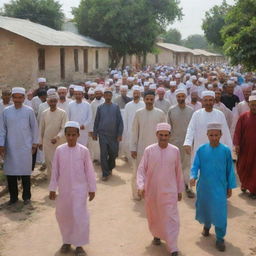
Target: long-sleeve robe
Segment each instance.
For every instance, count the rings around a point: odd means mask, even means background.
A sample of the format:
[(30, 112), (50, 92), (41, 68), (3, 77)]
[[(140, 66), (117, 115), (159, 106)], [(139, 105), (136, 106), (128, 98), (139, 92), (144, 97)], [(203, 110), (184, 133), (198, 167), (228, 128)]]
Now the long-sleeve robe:
[(88, 192), (96, 192), (96, 179), (95, 174), (88, 149), (81, 144), (77, 143), (75, 147), (69, 147), (67, 143), (57, 147), (54, 157), (51, 180), (49, 187), (49, 191), (56, 191), (58, 187), (59, 194), (56, 203), (56, 216), (62, 236), (63, 242), (65, 244), (71, 244), (75, 246), (83, 246), (89, 242), (89, 215), (87, 205)]
[[(43, 146), (43, 150), (45, 158), (45, 161), (47, 168), (48, 177), (50, 178), (52, 166), (52, 161), (54, 154), (55, 151), (58, 146), (63, 143), (64, 132), (64, 128), (65, 124), (67, 121), (67, 115), (65, 111), (58, 108), (53, 112), (49, 109), (47, 109), (42, 113), (40, 123), (40, 142)], [(58, 139), (56, 144), (51, 144), (51, 139), (56, 138), (54, 137), (58, 136)]]
[(79, 123), (81, 125), (79, 126), (84, 125), (85, 129), (81, 130), (80, 128), (80, 137), (78, 138), (78, 142), (85, 146), (87, 145), (88, 139), (88, 132), (90, 131), (90, 127), (92, 119), (92, 112), (90, 104), (84, 101), (80, 103), (78, 103), (75, 101), (74, 101), (69, 104), (69, 121), (75, 121)]
[(183, 145), (185, 138), (188, 126), (194, 111), (191, 107), (187, 106), (184, 107), (186, 108), (180, 108), (179, 105), (175, 105), (170, 108), (168, 112), (167, 118), (168, 122), (171, 126), (171, 134), (170, 143), (178, 147), (181, 155), (181, 160), (185, 183), (187, 185), (189, 185), (190, 169), (190, 165), (191, 161), (190, 157), (185, 151)]
[(168, 100), (162, 99), (164, 100), (161, 100), (157, 99), (156, 101), (155, 99), (154, 107), (161, 109), (167, 116), (167, 113), (171, 105)]
[(32, 144), (38, 144), (38, 127), (34, 112), (30, 107), (24, 105), (17, 110), (14, 105), (5, 108), (3, 112), (0, 116), (0, 146), (4, 146), (6, 152), (4, 160), (4, 174), (9, 175), (16, 176), (31, 175), (32, 167)]
[(167, 91), (165, 95), (165, 99), (169, 101), (170, 105), (172, 106), (178, 103), (177, 102), (177, 101), (175, 92), (173, 92), (170, 90), (168, 91)]
[(236, 187), (236, 180), (233, 166), (233, 162), (230, 149), (225, 145), (220, 143), (217, 147), (213, 147), (208, 143), (203, 145), (197, 150), (191, 171), (191, 178), (198, 179), (197, 186), (196, 215), (196, 220), (203, 224), (212, 224), (217, 227), (221, 228), (225, 230), (227, 223), (227, 189), (232, 189)]
[(170, 144), (164, 149), (160, 148), (158, 144), (153, 144), (146, 148), (139, 166), (137, 174), (137, 185), (140, 190), (145, 189), (145, 205), (149, 228), (153, 236), (166, 241), (168, 248), (171, 252), (178, 251), (177, 244), (179, 229), (179, 217), (177, 205), (178, 194), (184, 191), (184, 184), (181, 166), (179, 149), (176, 147)]
[(245, 112), (247, 113), (242, 114), (239, 119), (237, 123), (234, 135), (234, 145), (240, 147), (240, 152), (238, 156), (237, 165), (237, 172), (239, 176), (241, 183), (241, 187), (249, 190), (251, 193), (256, 194), (256, 115), (254, 115), (250, 112)]
[(207, 131), (207, 127), (208, 123), (217, 122), (222, 124), (222, 133), (221, 142), (226, 145), (232, 150), (233, 145), (231, 136), (227, 123), (225, 116), (222, 112), (216, 109), (214, 109), (210, 112), (206, 112), (204, 108), (194, 112), (189, 124), (184, 144), (193, 147), (192, 162), (194, 158), (194, 154), (200, 146), (208, 142)]
[(64, 102), (59, 102), (61, 101), (58, 102), (57, 107), (63, 110), (67, 113), (67, 116), (69, 116), (69, 105), (72, 100), (67, 98), (66, 99)]
[(219, 110), (224, 113), (224, 114), (226, 118), (227, 123), (229, 128), (231, 129), (232, 123), (233, 115), (232, 111), (225, 106), (222, 102), (218, 102), (220, 103), (215, 103), (214, 106), (214, 108)]

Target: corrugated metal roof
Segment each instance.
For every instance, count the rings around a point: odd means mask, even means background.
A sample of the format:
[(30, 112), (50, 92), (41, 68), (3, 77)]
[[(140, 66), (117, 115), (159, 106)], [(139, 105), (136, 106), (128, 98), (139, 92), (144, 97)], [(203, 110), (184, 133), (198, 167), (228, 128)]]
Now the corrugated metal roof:
[(185, 53), (190, 53), (194, 54), (193, 53), (192, 49), (187, 48), (179, 45), (167, 43), (157, 43), (157, 45), (166, 49), (170, 50), (174, 52)]
[(48, 27), (40, 24), (34, 23), (28, 20), (15, 18), (10, 17), (0, 16), (0, 28), (4, 29), (33, 41), (41, 45), (48, 46), (73, 46), (90, 47), (105, 48), (109, 48), (110, 46), (106, 44), (81, 35), (78, 35), (71, 32), (65, 31), (58, 31)]
[(212, 53), (202, 49), (194, 49), (193, 52), (194, 50), (195, 54), (202, 55), (209, 57), (213, 56), (214, 57), (221, 56), (223, 55), (219, 54)]

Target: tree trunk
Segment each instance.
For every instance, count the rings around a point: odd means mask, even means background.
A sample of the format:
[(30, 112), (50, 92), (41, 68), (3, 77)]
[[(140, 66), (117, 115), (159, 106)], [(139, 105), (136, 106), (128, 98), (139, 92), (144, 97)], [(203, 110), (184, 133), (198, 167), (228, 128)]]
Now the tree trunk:
[(121, 58), (123, 58), (122, 64), (122, 68), (123, 70), (126, 66), (126, 63), (127, 55), (125, 55)]

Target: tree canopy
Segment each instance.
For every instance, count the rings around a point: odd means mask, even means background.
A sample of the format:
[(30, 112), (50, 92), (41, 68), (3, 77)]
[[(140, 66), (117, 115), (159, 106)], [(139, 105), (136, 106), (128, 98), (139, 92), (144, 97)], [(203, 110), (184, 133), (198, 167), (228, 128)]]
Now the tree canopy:
[(181, 10), (178, 5), (178, 1), (174, 0), (98, 0), (81, 0), (80, 4), (78, 8), (73, 8), (74, 21), (77, 23), (79, 32), (84, 35), (92, 37), (97, 40), (104, 42), (112, 46), (111, 55), (112, 62), (111, 65), (113, 67), (117, 65), (122, 57), (128, 54), (144, 55), (148, 52), (152, 52), (154, 50), (154, 46), (157, 36), (163, 32), (166, 26), (177, 18), (181, 18)]
[(64, 19), (64, 15), (61, 9), (61, 6), (58, 1), (52, 0), (13, 0), (9, 3), (4, 5), (1, 15), (19, 18), (24, 19), (28, 19), (33, 22), (38, 23), (50, 27), (54, 29), (60, 30)]
[(182, 43), (181, 39), (182, 37), (181, 33), (176, 29), (171, 28), (170, 30), (169, 28), (169, 30), (162, 34), (162, 36), (164, 40), (164, 42), (169, 43), (171, 43), (181, 45)]
[(223, 39), (225, 43), (224, 48), (225, 53), (229, 56), (233, 65), (242, 64), (248, 70), (256, 70), (256, 7), (256, 0), (238, 0), (236, 4), (230, 10), (227, 14), (225, 21), (226, 25), (223, 27), (222, 32)]
[(225, 0), (224, 0), (221, 5), (216, 5), (207, 12), (205, 14), (205, 18), (203, 19), (202, 28), (206, 37), (208, 41), (216, 47), (222, 47), (224, 43), (224, 42), (221, 35), (221, 30), (225, 24), (225, 17), (227, 13), (231, 6), (227, 4)]
[(186, 47), (193, 49), (208, 49), (209, 47), (209, 45), (206, 39), (203, 35), (194, 34), (189, 36), (184, 40), (183, 41), (183, 45)]

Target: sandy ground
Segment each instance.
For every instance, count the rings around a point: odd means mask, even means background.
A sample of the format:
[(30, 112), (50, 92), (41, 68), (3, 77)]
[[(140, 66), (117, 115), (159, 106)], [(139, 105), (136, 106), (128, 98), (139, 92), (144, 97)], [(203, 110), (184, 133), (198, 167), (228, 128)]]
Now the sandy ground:
[[(130, 185), (131, 171), (128, 165), (122, 160), (118, 160), (118, 164), (116, 170), (114, 170), (112, 178), (106, 183), (100, 182), (100, 169), (96, 167), (98, 179), (98, 189), (95, 200), (89, 203), (91, 218), (91, 243), (85, 247), (88, 256), (168, 256), (164, 242), (161, 246), (156, 247), (151, 244), (152, 238), (148, 230), (147, 223), (145, 216), (143, 202), (136, 202), (131, 199), (131, 190)], [(62, 255), (58, 251), (61, 245), (61, 238), (55, 217), (54, 203), (48, 200), (47, 182), (43, 182), (33, 188), (33, 200), (31, 206), (25, 206), (20, 202), (14, 207), (7, 207), (3, 202), (7, 200), (7, 197), (1, 198), (0, 215), (0, 256), (58, 256)], [(188, 199), (184, 196), (183, 200), (179, 204), (179, 209), (181, 221), (179, 240), (180, 255), (185, 256), (209, 256), (207, 255), (249, 256), (256, 255), (256, 201), (250, 200), (247, 196), (240, 193), (239, 189), (235, 189), (233, 196), (229, 201), (229, 209), (228, 232), (226, 238), (227, 251), (223, 253), (217, 252), (215, 248), (215, 239), (213, 234), (208, 238), (204, 238), (200, 235), (202, 226), (194, 220), (195, 211), (194, 206), (194, 200)]]

